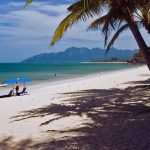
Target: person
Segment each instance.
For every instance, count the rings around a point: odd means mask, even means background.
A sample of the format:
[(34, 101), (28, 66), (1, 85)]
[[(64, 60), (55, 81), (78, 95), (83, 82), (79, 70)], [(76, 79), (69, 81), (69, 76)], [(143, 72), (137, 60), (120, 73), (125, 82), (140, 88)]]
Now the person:
[(19, 92), (19, 83), (16, 82), (15, 86), (16, 94), (16, 96)]
[(103, 74), (103, 72), (100, 72), (100, 76), (104, 75)]

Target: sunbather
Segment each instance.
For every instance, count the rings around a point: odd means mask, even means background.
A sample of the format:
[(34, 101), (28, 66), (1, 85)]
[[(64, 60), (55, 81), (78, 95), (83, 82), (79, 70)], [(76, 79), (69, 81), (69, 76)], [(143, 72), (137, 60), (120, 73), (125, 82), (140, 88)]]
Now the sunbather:
[(13, 90), (11, 90), (8, 95), (4, 95), (0, 96), (0, 98), (10, 97), (13, 96)]
[(27, 94), (26, 87), (24, 87), (22, 91), (23, 92), (16, 93), (17, 96), (18, 94), (18, 96)]

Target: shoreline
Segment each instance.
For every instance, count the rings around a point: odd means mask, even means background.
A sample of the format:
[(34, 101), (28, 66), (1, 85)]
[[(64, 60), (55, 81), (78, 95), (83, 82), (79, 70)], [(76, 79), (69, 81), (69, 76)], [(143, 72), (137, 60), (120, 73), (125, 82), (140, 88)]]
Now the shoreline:
[[(93, 73), (85, 75), (81, 75), (76, 77), (64, 79), (62, 79), (51, 81), (49, 80), (39, 81), (34, 84), (29, 85), (32, 86), (32, 87), (40, 85), (41, 86), (45, 85), (46, 86), (52, 86), (56, 85), (63, 84), (71, 82), (81, 81), (85, 79), (86, 78), (90, 79), (89, 78), (99, 77), (102, 75), (100, 74), (101, 72), (98, 73), (98, 72), (94, 73)], [(134, 68), (127, 68), (115, 70), (112, 70), (103, 72), (103, 77), (106, 76), (111, 75), (109, 74), (114, 74), (115, 72), (115, 74), (123, 71), (127, 71), (136, 69), (137, 67), (132, 67)], [(138, 69), (140, 67), (144, 67), (142, 66), (138, 66)]]
[[(70, 95), (73, 93), (90, 90), (111, 89), (115, 88), (119, 89), (123, 89), (129, 86), (131, 81), (136, 81), (140, 80), (140, 81), (148, 79), (150, 75), (147, 66), (141, 66), (143, 67), (131, 68), (127, 69), (109, 73), (102, 76), (96, 74), (88, 76), (75, 79), (71, 79), (64, 81), (59, 81), (52, 84), (51, 83), (28, 86), (27, 84), (27, 88), (29, 95), (21, 96), (16, 96), (8, 98), (4, 98), (0, 100), (0, 103), (2, 107), (0, 110), (0, 116), (1, 120), (0, 129), (0, 138), (8, 136), (13, 136), (16, 141), (21, 140), (29, 138), (34, 139), (44, 140), (48, 138), (46, 133), (42, 133), (46, 130), (64, 130), (68, 128), (71, 129), (75, 128), (77, 126), (81, 126), (92, 121), (86, 116), (75, 115), (61, 118), (52, 122), (47, 126), (40, 126), (40, 124), (56, 117), (55, 111), (51, 114), (52, 113), (45, 112), (47, 115), (36, 117), (37, 114), (33, 115), (33, 116), (26, 119), (16, 118), (19, 121), (15, 121), (14, 116), (21, 115), (23, 118), (23, 112), (34, 110), (48, 106), (51, 108), (51, 106), (64, 105), (71, 106), (71, 99), (75, 97)], [(55, 139), (60, 138), (62, 134), (58, 134), (53, 137)], [(90, 100), (92, 96), (88, 96), (90, 97), (84, 100)], [(56, 110), (60, 110), (56, 106)], [(69, 97), (70, 100), (66, 101)]]
[[(92, 78), (90, 77), (94, 78), (96, 76), (100, 76), (101, 71), (98, 72), (86, 74), (81, 74), (77, 76), (71, 76), (70, 78), (66, 77), (68, 78), (58, 78), (56, 77), (55, 81), (54, 79), (52, 80), (53, 79), (45, 80), (40, 80), (34, 81), (30, 83), (26, 83), (26, 87), (32, 90), (37, 89), (42, 86), (52, 86), (56, 84), (59, 85), (57, 84), (62, 84), (68, 82), (72, 82), (80, 80), (84, 80), (84, 78)], [(103, 71), (103, 77), (104, 75), (107, 76), (109, 74), (116, 73), (122, 71), (131, 70), (136, 68), (145, 66), (146, 65), (141, 65), (139, 66), (133, 66), (129, 68), (118, 69), (114, 70), (109, 70)], [(12, 85), (9, 85), (5, 87), (0, 87), (0, 95), (4, 95), (8, 93), (12, 88)], [(23, 88), (23, 84), (20, 85), (22, 85), (21, 88)], [(122, 63), (121, 61), (120, 63)]]
[(115, 62), (111, 62), (107, 61), (105, 62), (79, 62), (82, 63), (126, 63), (131, 64), (127, 62), (125, 61), (120, 62), (122, 61)]

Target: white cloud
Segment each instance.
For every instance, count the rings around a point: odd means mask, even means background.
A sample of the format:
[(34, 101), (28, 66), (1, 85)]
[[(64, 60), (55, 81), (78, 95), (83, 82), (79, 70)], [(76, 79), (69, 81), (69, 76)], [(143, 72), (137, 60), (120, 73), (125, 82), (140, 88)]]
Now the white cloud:
[[(38, 9), (32, 10), (34, 9), (30, 10), (22, 9), (23, 10), (11, 11), (5, 14), (0, 14), (0, 19), (1, 17), (0, 23), (5, 25), (2, 25), (0, 27), (0, 34), (15, 36), (12, 38), (19, 36), (26, 37), (24, 36), (29, 36), (29, 38), (35, 37), (48, 36), (49, 36), (52, 31), (54, 31), (54, 29), (58, 23), (65, 15), (65, 13), (63, 13), (58, 16), (57, 17), (50, 14), (46, 14), (38, 11)], [(61, 5), (59, 6), (57, 6), (57, 9), (60, 11), (58, 12), (63, 12), (63, 8), (65, 11), (65, 7)], [(14, 24), (14, 26), (10, 26), (13, 24)], [(8, 25), (7, 27), (6, 25), (7, 23)], [(54, 9), (54, 6), (50, 6), (53, 7)], [(49, 5), (48, 7), (50, 7)], [(46, 4), (45, 5), (46, 7)]]
[[(59, 23), (67, 14), (66, 7), (67, 9), (68, 5), (56, 5), (45, 2), (35, 2), (30, 6), (23, 9), (24, 3), (18, 3), (12, 2), (8, 4), (6, 8), (9, 8), (9, 11), (5, 10), (5, 14), (0, 12), (0, 37), (1, 35), (0, 41), (1, 43), (0, 48), (6, 46), (6, 42), (10, 44), (10, 50), (13, 46), (15, 50), (24, 47), (27, 51), (31, 47), (36, 48), (44, 52), (44, 47), (46, 52), (49, 45), (50, 38), (51, 38), (54, 32), (56, 27)], [(61, 41), (60, 41), (50, 50), (59, 50), (57, 51), (63, 50), (71, 46), (83, 47), (83, 46), (92, 48), (93, 47), (98, 47), (98, 46), (103, 48), (104, 42), (104, 38), (101, 33), (101, 31), (86, 31), (86, 29), (92, 20), (88, 20), (87, 22), (82, 22), (75, 25), (70, 29), (68, 31), (64, 36)], [(116, 42), (115, 46), (119, 48), (126, 49), (128, 48), (133, 49), (138, 47), (135, 41), (131, 32), (127, 31), (128, 32), (124, 32)], [(147, 40), (147, 43), (150, 43), (148, 35), (145, 30), (141, 29), (142, 36)], [(128, 39), (130, 39), (131, 44), (129, 44)], [(29, 54), (34, 55), (31, 51)], [(8, 45), (6, 49), (9, 49)]]
[[(56, 27), (60, 21), (61, 20), (66, 17), (66, 9), (69, 5), (58, 5), (56, 6), (45, 3), (42, 3), (42, 8), (39, 3), (34, 3), (34, 4), (31, 9), (23, 9), (19, 10), (11, 11), (6, 14), (0, 14), (1, 21), (0, 22), (6, 23), (10, 23), (10, 26), (0, 26), (0, 33), (4, 35), (10, 35), (10, 36), (13, 40), (18, 38), (27, 39), (32, 39), (44, 37), (50, 38), (53, 34)], [(97, 32), (89, 31), (88, 34), (86, 30), (87, 24), (88, 23), (80, 23), (76, 25), (73, 28), (67, 32), (64, 37), (67, 39), (72, 38), (70, 39), (90, 40), (92, 41), (100, 39), (100, 35), (99, 32)], [(49, 9), (55, 11), (57, 11), (59, 15), (57, 16), (53, 16), (53, 14), (49, 13), (45, 13), (38, 10), (43, 10), (48, 11)], [(15, 6), (22, 6), (22, 3), (10, 3), (10, 5)], [(11, 26), (11, 24), (13, 24), (16, 26)], [(96, 37), (95, 35), (97, 35), (97, 39)]]

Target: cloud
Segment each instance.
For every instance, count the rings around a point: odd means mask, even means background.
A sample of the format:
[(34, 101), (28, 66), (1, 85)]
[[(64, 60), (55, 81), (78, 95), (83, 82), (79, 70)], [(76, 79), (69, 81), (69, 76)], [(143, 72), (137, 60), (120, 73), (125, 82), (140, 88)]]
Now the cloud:
[[(52, 14), (50, 10), (49, 12), (48, 11), (48, 7), (53, 8), (52, 12), (56, 11), (56, 7), (54, 7), (52, 4), (51, 6), (44, 4), (44, 7), (45, 7), (47, 6), (47, 10), (44, 8), (42, 9), (45, 9), (45, 12), (48, 12), (48, 13), (41, 12), (38, 10), (41, 9), (39, 4), (35, 4), (34, 5), (32, 8), (33, 9), (24, 9), (19, 10), (11, 11), (5, 14), (0, 14), (0, 19), (1, 17), (0, 24), (0, 34), (3, 35), (7, 35), (11, 37), (15, 38), (19, 37), (24, 39), (25, 37), (30, 39), (34, 38), (43, 37), (49, 37), (49, 36), (52, 30), (53, 32), (55, 27), (58, 24), (59, 20), (63, 18), (65, 15), (64, 10), (65, 10), (67, 6), (65, 5), (66, 6), (63, 5), (57, 6), (58, 11), (57, 16), (53, 16), (53, 12)], [(22, 3), (14, 5), (16, 4), (14, 3), (10, 3), (10, 5), (21, 6)], [(33, 8), (34, 7), (36, 6), (38, 8), (34, 9)]]
[[(66, 9), (69, 5), (51, 5), (47, 3), (34, 3), (32, 7), (29, 8), (31, 9), (23, 9), (7, 12), (9, 13), (4, 14), (0, 14), (0, 19), (1, 17), (0, 24), (1, 24), (0, 29), (0, 34), (5, 38), (12, 39), (13, 41), (16, 39), (21, 39), (26, 40), (31, 39), (29, 40), (35, 39), (50, 38), (53, 34), (56, 27), (60, 21), (61, 20), (67, 15)], [(94, 40), (95, 34), (95, 33), (91, 31), (87, 33), (91, 36), (87, 36), (86, 28), (87, 24), (88, 23), (80, 23), (76, 25), (72, 28), (72, 29), (68, 31), (64, 37), (67, 39), (71, 39), (76, 38), (84, 40)], [(17, 7), (21, 7), (24, 3), (9, 3), (9, 5)], [(55, 11), (57, 15), (58, 16), (53, 15), (54, 13)], [(5, 25), (8, 24), (7, 26)]]
[[(17, 2), (3, 3), (0, 7), (0, 44), (1, 42), (0, 49), (0, 56), (2, 56), (2, 53), (5, 49), (13, 58), (8, 60), (15, 60), (15, 58), (19, 60), (33, 55), (41, 52), (62, 51), (69, 47), (73, 46), (82, 47), (90, 47), (88, 48), (97, 47), (103, 47), (104, 43), (104, 38), (101, 33), (101, 31), (85, 31), (91, 21), (91, 19), (85, 22), (78, 23), (66, 32), (61, 41), (57, 42), (55, 46), (48, 50), (50, 40), (54, 32), (56, 27), (60, 22), (61, 20), (65, 18), (68, 13), (65, 9), (70, 5), (61, 1), (62, 5), (57, 3), (61, 2), (57, 0), (58, 1), (51, 1), (51, 4), (49, 1), (35, 2), (30, 6), (26, 8), (23, 8), (24, 4), (23, 2)], [(128, 49), (133, 49), (138, 47), (133, 36), (131, 32), (127, 31), (122, 34), (116, 42), (115, 45), (117, 48)], [(140, 29), (142, 34), (148, 42), (150, 42), (148, 36), (149, 36), (144, 29)], [(20, 49), (25, 55), (20, 57), (20, 52), (19, 54)], [(12, 53), (12, 49), (16, 55), (10, 54)], [(68, 0), (69, 4), (73, 1)], [(132, 44), (129, 44), (129, 40), (130, 42)]]

